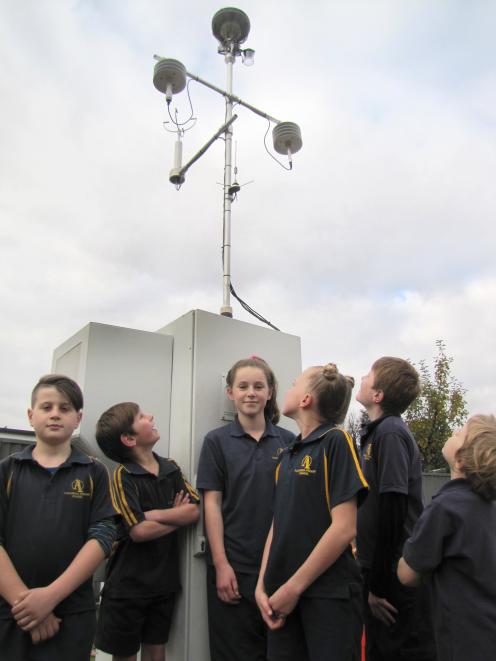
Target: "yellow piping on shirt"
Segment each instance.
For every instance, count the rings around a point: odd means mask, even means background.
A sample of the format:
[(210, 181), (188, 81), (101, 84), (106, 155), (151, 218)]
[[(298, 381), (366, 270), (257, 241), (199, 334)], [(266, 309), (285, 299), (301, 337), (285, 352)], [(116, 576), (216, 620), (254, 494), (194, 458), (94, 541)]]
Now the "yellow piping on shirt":
[(105, 469), (108, 481), (109, 491), (111, 499), (112, 504), (117, 513), (121, 514), (121, 512), (118, 504), (114, 487), (110, 474), (109, 470), (105, 464), (101, 463), (101, 464)]
[(328, 461), (327, 456), (324, 448), (323, 452), (324, 460), (324, 466), (325, 488), (325, 492), (327, 505), (330, 517), (332, 522), (332, 517), (330, 499), (329, 491), (328, 468)]
[(118, 501), (120, 505), (119, 510), (127, 523), (131, 527), (137, 524), (138, 522), (136, 518), (128, 504), (126, 500), (122, 483), (122, 472), (124, 468), (121, 464), (116, 470), (114, 474), (114, 482)]
[(187, 490), (192, 499), (197, 503), (201, 502), (200, 501), (200, 498), (198, 493), (191, 485), (183, 476), (183, 480)]
[(360, 465), (355, 449), (352, 439), (349, 433), (343, 429), (344, 434), (348, 443), (359, 477), (364, 487), (368, 488), (368, 484), (365, 478), (361, 469)]

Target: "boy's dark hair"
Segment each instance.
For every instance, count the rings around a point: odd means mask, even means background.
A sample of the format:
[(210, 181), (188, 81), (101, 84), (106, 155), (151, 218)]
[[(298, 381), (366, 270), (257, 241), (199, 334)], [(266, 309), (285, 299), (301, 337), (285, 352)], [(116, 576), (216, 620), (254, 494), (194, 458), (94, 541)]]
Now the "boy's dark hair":
[(354, 384), (354, 378), (350, 376), (346, 376), (340, 373), (337, 367), (334, 363), (329, 363), (324, 366), (319, 366), (312, 368), (315, 372), (309, 377), (309, 382), (312, 393), (315, 395), (318, 411), (323, 420), (330, 421), (336, 424), (343, 424), (349, 405)]
[(264, 409), (264, 418), (275, 424), (279, 423), (280, 413), (277, 403), (277, 394), (278, 384), (273, 371), (265, 360), (257, 356), (253, 356), (246, 359), (241, 359), (234, 364), (229, 371), (226, 377), (226, 383), (228, 387), (232, 388), (234, 383), (237, 370), (246, 367), (255, 367), (261, 369), (264, 373), (268, 385), (272, 393), (270, 399), (268, 400)]
[(131, 402), (123, 402), (112, 406), (101, 415), (96, 426), (96, 439), (99, 447), (106, 456), (116, 462), (121, 463), (130, 459), (130, 449), (125, 446), (121, 440), (121, 435), (124, 434), (130, 435), (134, 434), (133, 425), (136, 416), (140, 409), (137, 403)]
[(470, 418), (467, 423), (465, 438), (461, 447), (456, 453), (455, 457), (462, 463), (461, 470), (473, 490), (487, 500), (496, 500), (496, 419), (494, 415), (477, 415)]
[(401, 415), (416, 398), (420, 393), (421, 389), (419, 375), (413, 365), (406, 360), (394, 357), (382, 357), (375, 361), (371, 368), (374, 374), (374, 389), (383, 391), (383, 399), (380, 404), (382, 410), (385, 413), (396, 415)]
[(53, 387), (61, 394), (67, 398), (77, 412), (82, 411), (84, 402), (82, 391), (78, 384), (72, 379), (64, 375), (58, 374), (48, 374), (41, 377), (33, 389), (31, 396), (31, 408), (35, 405), (38, 391), (42, 388)]

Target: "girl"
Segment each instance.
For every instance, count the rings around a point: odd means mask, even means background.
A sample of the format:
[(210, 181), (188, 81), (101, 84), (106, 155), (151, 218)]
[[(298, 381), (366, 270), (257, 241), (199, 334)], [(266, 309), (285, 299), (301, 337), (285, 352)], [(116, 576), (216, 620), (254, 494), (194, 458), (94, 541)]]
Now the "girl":
[(257, 356), (237, 362), (229, 371), (226, 379), (228, 397), (233, 401), (236, 411), (236, 419), (230, 424), (209, 432), (205, 439), (200, 456), (197, 487), (204, 492), (205, 523), (208, 540), (207, 594), (211, 661), (266, 661), (266, 629), (255, 601), (254, 594), (265, 541), (271, 524), (275, 468), (282, 450), (293, 441), (294, 435), (285, 429), (275, 426), (279, 419), (279, 411), (276, 400), (277, 384), (274, 374), (266, 362)]
[(361, 621), (360, 613), (361, 601), (360, 575), (351, 550), (351, 543), (355, 536), (357, 506), (366, 494), (367, 484), (361, 471), (355, 448), (349, 435), (336, 426), (344, 421), (349, 404), (354, 380), (340, 374), (334, 363), (322, 367), (312, 367), (303, 372), (294, 382), (285, 399), (283, 414), (295, 420), (301, 432), (293, 446), (284, 452), (276, 472), (276, 488), (273, 523), (267, 539), (255, 598), (269, 630), (268, 647), (270, 660), (301, 661), (358, 661), (360, 653)]

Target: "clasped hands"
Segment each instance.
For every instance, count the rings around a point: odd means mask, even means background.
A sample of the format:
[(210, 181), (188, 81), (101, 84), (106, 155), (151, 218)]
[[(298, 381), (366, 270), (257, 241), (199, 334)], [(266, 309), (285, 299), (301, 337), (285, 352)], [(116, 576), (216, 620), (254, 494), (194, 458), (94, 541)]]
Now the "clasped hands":
[(293, 611), (297, 604), (300, 597), (299, 592), (288, 582), (280, 587), (270, 598), (262, 586), (258, 585), (255, 594), (256, 600), (264, 620), (269, 629), (276, 630), (284, 626), (287, 616)]
[(11, 610), (12, 614), (20, 628), (24, 631), (30, 633), (32, 641), (35, 644), (49, 639), (56, 635), (59, 631), (61, 619), (54, 615), (53, 610), (56, 605), (56, 603), (51, 594), (49, 587), (28, 589), (20, 593), (15, 601)]

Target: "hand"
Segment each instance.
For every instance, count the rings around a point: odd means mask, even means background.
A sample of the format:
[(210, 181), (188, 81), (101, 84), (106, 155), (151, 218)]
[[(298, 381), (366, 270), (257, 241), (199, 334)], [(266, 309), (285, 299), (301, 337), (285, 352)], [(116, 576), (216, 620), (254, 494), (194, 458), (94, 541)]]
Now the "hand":
[(286, 617), (293, 611), (297, 604), (300, 597), (299, 591), (295, 590), (291, 583), (288, 581), (281, 586), (269, 599), (269, 604), (273, 612), (273, 620), (278, 625), (270, 628), (279, 628), (284, 625)]
[(393, 625), (396, 621), (395, 616), (399, 611), (389, 602), (384, 598), (377, 597), (371, 592), (369, 592), (368, 599), (369, 606), (373, 615), (387, 626)]
[(274, 630), (282, 627), (285, 623), (285, 616), (276, 616), (270, 605), (268, 596), (263, 586), (258, 584), (255, 593), (255, 598), (263, 619), (269, 629)]
[(180, 507), (181, 505), (185, 505), (190, 503), (190, 499), (189, 494), (185, 493), (181, 490), (180, 492), (176, 493), (172, 507)]
[(53, 637), (58, 633), (60, 626), (61, 619), (56, 617), (52, 612), (43, 621), (30, 632), (33, 644), (37, 644)]
[(239, 592), (236, 576), (234, 571), (230, 565), (227, 563), (219, 567), (216, 567), (216, 581), (217, 593), (220, 600), (226, 603), (234, 605), (240, 602), (241, 596)]
[(255, 592), (255, 596), (256, 602), (261, 613), (263, 619), (269, 628), (273, 623), (273, 611), (269, 603), (269, 599), (264, 587), (258, 583)]
[(25, 631), (31, 631), (45, 620), (57, 604), (52, 595), (49, 587), (31, 589), (20, 593), (19, 598), (15, 601), (11, 611), (18, 625)]

